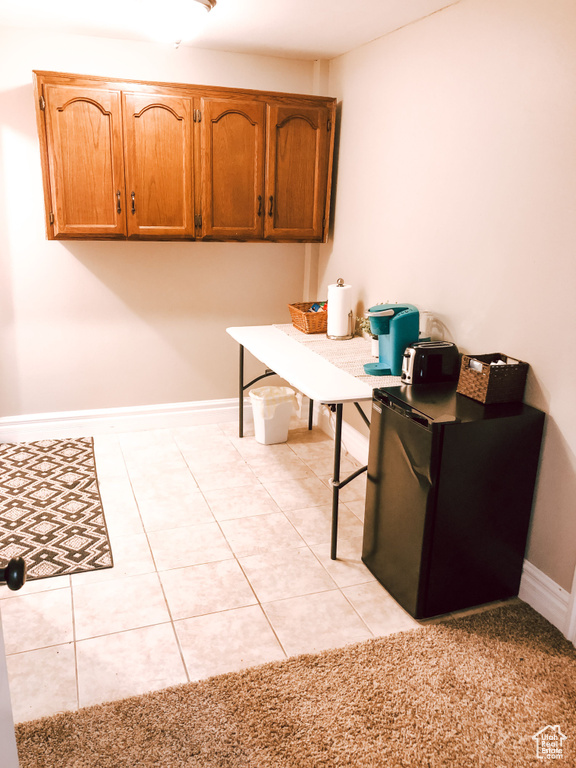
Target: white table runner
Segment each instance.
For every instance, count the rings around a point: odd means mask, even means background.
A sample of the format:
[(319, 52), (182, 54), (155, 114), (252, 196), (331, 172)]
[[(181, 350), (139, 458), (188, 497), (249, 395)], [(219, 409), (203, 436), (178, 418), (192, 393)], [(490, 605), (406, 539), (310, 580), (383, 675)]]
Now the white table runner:
[(364, 363), (376, 362), (371, 353), (371, 341), (360, 336), (356, 336), (348, 340), (337, 340), (329, 339), (324, 333), (312, 334), (307, 334), (296, 328), (291, 324), (276, 324), (275, 327), (325, 359), (340, 369), (354, 376), (373, 388), (392, 386), (398, 386), (402, 383), (400, 376), (374, 376), (366, 374), (363, 367)]

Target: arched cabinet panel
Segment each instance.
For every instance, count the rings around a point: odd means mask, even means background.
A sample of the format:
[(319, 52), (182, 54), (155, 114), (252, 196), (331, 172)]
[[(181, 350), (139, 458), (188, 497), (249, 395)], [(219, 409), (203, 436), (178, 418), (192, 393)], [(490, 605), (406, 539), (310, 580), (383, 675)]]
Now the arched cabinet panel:
[(126, 235), (126, 222), (124, 214), (124, 170), (122, 150), (122, 133), (120, 91), (80, 88), (49, 84), (45, 88), (45, 112), (50, 183), (50, 208), (48, 212), (55, 238), (83, 235), (98, 237), (117, 237)]
[(126, 176), (127, 220), (129, 237), (193, 238), (194, 232), (192, 99), (173, 96), (124, 93), (123, 100)]
[(202, 160), (202, 232), (204, 237), (212, 239), (261, 239), (263, 234), (264, 129), (265, 105), (254, 101), (202, 99), (201, 114)]
[(266, 238), (283, 239), (323, 240), (326, 221), (326, 202), (329, 162), (331, 122), (329, 109), (321, 107), (287, 106), (271, 104), (268, 108), (266, 214), (265, 233)]

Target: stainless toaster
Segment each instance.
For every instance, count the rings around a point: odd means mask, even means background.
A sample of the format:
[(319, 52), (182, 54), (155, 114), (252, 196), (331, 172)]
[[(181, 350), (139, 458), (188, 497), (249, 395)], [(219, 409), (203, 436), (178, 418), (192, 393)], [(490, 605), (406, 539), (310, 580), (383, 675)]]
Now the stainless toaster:
[(453, 342), (441, 341), (423, 341), (414, 343), (407, 347), (404, 353), (402, 364), (401, 381), (405, 384), (436, 383), (441, 382), (457, 381), (459, 375), (460, 359), (457, 346)]

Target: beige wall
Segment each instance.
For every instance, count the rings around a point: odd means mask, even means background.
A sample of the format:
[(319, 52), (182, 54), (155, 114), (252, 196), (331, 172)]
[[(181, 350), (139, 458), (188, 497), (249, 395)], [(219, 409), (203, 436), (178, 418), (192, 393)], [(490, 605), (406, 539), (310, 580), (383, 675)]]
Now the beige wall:
[(570, 0), (463, 0), (457, 5), (332, 61), (330, 71), (330, 91), (342, 101), (333, 240), (323, 249), (319, 269), (319, 296), (340, 275), (354, 287), (360, 309), (380, 301), (408, 301), (433, 314), (446, 337), (470, 353), (503, 352), (531, 363), (526, 400), (549, 413), (528, 554), (530, 561), (564, 588), (570, 591), (576, 558), (576, 358), (574, 354), (576, 261), (576, 4)]
[(237, 346), (224, 331), (230, 325), (289, 322), (287, 302), (302, 300), (306, 249), (304, 245), (274, 244), (48, 242), (45, 238), (42, 188), (32, 83), (33, 68), (139, 79), (244, 87), (267, 90), (312, 93), (319, 76), (313, 63), (122, 41), (75, 36), (61, 36), (4, 29), (0, 34), (0, 397), (0, 416), (216, 399), (235, 396), (237, 384)]

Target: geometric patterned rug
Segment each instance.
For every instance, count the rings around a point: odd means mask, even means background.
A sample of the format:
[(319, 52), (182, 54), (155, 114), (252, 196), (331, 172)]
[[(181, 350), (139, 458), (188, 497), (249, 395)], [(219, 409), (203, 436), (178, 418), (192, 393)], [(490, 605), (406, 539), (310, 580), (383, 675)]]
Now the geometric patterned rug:
[(27, 565), (27, 579), (31, 580), (114, 566), (98, 487), (92, 437), (72, 439), (54, 439), (23, 443), (0, 443), (0, 562), (15, 557), (23, 557)]

